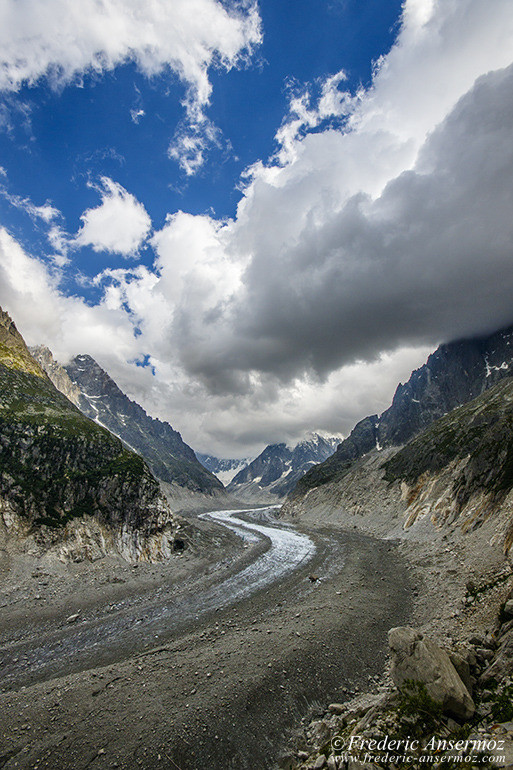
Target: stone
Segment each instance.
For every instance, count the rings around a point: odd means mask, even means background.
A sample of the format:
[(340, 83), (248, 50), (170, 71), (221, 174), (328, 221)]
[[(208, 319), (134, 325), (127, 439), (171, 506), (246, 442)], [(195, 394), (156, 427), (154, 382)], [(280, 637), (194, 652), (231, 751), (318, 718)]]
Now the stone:
[(444, 713), (457, 719), (468, 720), (474, 715), (475, 707), (469, 692), (450, 660), (449, 655), (431, 640), (412, 628), (408, 627), (398, 627), (389, 630), (389, 644), (392, 658), (391, 675), (396, 686), (400, 687), (405, 681), (410, 680), (424, 683), (428, 693), (433, 699), (441, 704)]
[(313, 765), (313, 770), (321, 770), (326, 767), (326, 759), (324, 755), (320, 755), (316, 760)]
[(343, 714), (346, 710), (346, 706), (344, 704), (336, 703), (332, 703), (328, 705), (328, 710), (333, 713), (339, 715)]
[(469, 662), (463, 656), (456, 652), (450, 651), (449, 653), (449, 657), (460, 678), (467, 689), (471, 696), (473, 688)]
[(484, 648), (476, 648), (476, 656), (481, 659), (489, 661), (493, 660), (494, 656), (494, 654), (492, 650), (482, 647)]
[(513, 628), (513, 619), (512, 619), (503, 624), (500, 629), (499, 636), (501, 638)]
[(504, 614), (508, 616), (509, 617), (513, 617), (513, 599), (509, 599), (505, 604), (505, 605), (503, 609)]
[(293, 754), (287, 753), (282, 755), (278, 758), (277, 765), (280, 770), (292, 770), (296, 765)]
[(500, 638), (500, 645), (493, 662), (484, 674), (480, 677), (479, 682), (484, 684), (491, 679), (495, 679), (498, 681), (505, 677), (513, 674), (513, 628)]
[(311, 723), (308, 732), (310, 740), (316, 749), (318, 749), (330, 739), (331, 733), (325, 722), (319, 720)]

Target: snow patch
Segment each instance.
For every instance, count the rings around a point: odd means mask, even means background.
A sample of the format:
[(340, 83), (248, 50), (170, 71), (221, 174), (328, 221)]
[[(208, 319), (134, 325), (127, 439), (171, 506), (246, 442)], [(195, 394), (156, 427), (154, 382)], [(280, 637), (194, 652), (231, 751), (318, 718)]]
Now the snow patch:
[(493, 371), (501, 371), (501, 370), (505, 371), (509, 369), (509, 365), (505, 360), (498, 366), (490, 365), (488, 356), (486, 353), (485, 358), (485, 363), (486, 377), (490, 377)]

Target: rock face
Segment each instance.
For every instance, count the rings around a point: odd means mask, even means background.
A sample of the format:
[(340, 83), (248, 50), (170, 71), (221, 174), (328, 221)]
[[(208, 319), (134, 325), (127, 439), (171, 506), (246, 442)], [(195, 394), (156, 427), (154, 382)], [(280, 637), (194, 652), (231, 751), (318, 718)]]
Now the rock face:
[(299, 481), (293, 493), (294, 498), (304, 496), (309, 490), (342, 477), (355, 461), (372, 450), (402, 445), (431, 425), (434, 421), (461, 405), (475, 398), (504, 378), (513, 374), (513, 326), (485, 338), (463, 341), (442, 345), (428, 359), (426, 364), (413, 372), (407, 383), (398, 386), (391, 405), (381, 416), (373, 415), (366, 418), (356, 425), (349, 437), (340, 444), (335, 454), (320, 465), (313, 468)]
[(400, 687), (408, 680), (423, 683), (431, 698), (441, 704), (445, 713), (464, 720), (470, 719), (474, 714), (475, 706), (467, 689), (458, 675), (447, 653), (432, 641), (410, 627), (400, 627), (389, 630), (389, 643), (391, 654), (391, 675), (395, 684)]
[[(448, 508), (456, 517), (472, 497), (480, 493), (486, 494), (491, 505), (501, 501), (513, 487), (513, 379), (508, 378), (472, 401), (454, 410), (437, 421), (429, 428), (411, 441), (384, 464), (385, 480), (389, 482), (400, 480), (407, 483), (411, 489), (410, 504), (414, 503), (418, 493), (414, 491), (419, 479), (433, 478), (449, 466), (453, 466), (451, 498)], [(486, 506), (483, 515), (489, 513), (490, 506)]]
[(106, 428), (143, 456), (156, 476), (162, 480), (190, 490), (209, 494), (223, 490), (223, 484), (199, 463), (193, 450), (182, 440), (181, 435), (167, 423), (150, 417), (141, 406), (127, 397), (108, 374), (88, 355), (77, 356), (65, 368), (56, 363), (48, 348), (33, 348), (34, 354), (56, 387), (68, 397), (85, 415)]
[(30, 354), (10, 317), (0, 310), (0, 537), (5, 548), (40, 553), (52, 549), (62, 557), (85, 558), (113, 551), (131, 559), (161, 558), (170, 554), (179, 524), (171, 512), (157, 482), (140, 456), (124, 447), (121, 441), (83, 415), (52, 383)]
[(53, 355), (49, 348), (45, 346), (40, 345), (28, 348), (31, 354), (46, 373), (49, 378), (58, 390), (66, 396), (75, 406), (80, 407), (81, 392), (78, 386), (72, 382), (68, 374), (62, 365), (54, 359)]
[(284, 443), (276, 444), (267, 446), (260, 455), (235, 476), (227, 488), (230, 493), (246, 500), (263, 501), (277, 501), (282, 499), (292, 490), (299, 479), (314, 465), (329, 457), (334, 451), (341, 438), (325, 438), (317, 434), (313, 434), (293, 447), (289, 447)]

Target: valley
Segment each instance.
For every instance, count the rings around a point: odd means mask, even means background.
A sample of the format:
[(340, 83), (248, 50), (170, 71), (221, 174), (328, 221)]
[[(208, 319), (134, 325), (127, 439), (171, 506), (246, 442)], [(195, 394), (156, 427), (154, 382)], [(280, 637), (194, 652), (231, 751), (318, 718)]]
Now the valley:
[[(65, 370), (44, 347), (30, 352), (7, 313), (0, 314), (1, 431), (0, 568), (0, 705), (4, 717), (0, 739), (1, 768), (177, 768), (181, 770), (269, 770), (342, 766), (326, 739), (346, 723), (332, 721), (327, 703), (351, 720), (372, 709), (373, 698), (394, 698), (386, 635), (394, 626), (416, 626), (396, 633), (397, 644), (429, 634), (433, 645), (472, 662), (475, 677), (460, 669), (468, 684), (466, 717), (475, 712), (470, 694), (491, 664), (501, 671), (500, 688), (507, 688), (511, 666), (505, 606), (513, 584), (511, 561), (513, 493), (511, 419), (513, 401), (509, 328), (483, 339), (442, 345), (405, 385), (399, 384), (389, 410), (363, 419), (342, 442), (312, 433), (292, 448), (283, 443), (268, 446), (224, 487), (168, 422), (153, 419), (88, 356), (79, 356)], [(210, 466), (231, 474), (239, 462), (200, 455)], [(451, 662), (436, 682), (453, 680), (466, 688)], [(501, 623), (506, 634), (504, 651), (494, 658)], [(490, 648), (469, 649), (470, 639), (485, 640)], [(460, 729), (446, 722), (443, 730)]]
[(0, 770), (443, 770), (513, 770), (513, 100), (513, 3), (509, 0), (328, 0), (322, 3), (263, 0), (0, 0), (0, 50)]
[[(56, 576), (24, 577), (11, 565), (10, 591), (18, 584), (25, 592), (22, 607), (2, 584), (2, 611), (11, 620), (2, 634), (2, 767), (93, 767), (236, 768), (273, 767), (288, 732), (306, 712), (329, 697), (339, 699), (369, 683), (369, 678), (380, 675), (384, 662), (386, 632), (390, 622), (404, 622), (411, 611), (409, 572), (395, 545), (333, 528), (296, 528), (269, 519), (269, 511), (243, 513), (244, 522), (223, 511), (195, 519), (206, 541), (218, 542), (208, 560), (203, 552), (187, 552), (161, 565), (139, 564), (136, 569), (116, 562), (90, 564), (87, 576), (79, 564), (61, 570), (62, 597), (45, 607), (44, 590), (57, 582)], [(232, 531), (244, 531), (244, 540)]]

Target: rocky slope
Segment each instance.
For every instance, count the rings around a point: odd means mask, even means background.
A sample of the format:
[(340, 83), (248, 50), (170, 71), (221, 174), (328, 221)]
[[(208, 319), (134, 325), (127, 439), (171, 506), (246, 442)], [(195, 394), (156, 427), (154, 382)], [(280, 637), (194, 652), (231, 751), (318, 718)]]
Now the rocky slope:
[(197, 458), (201, 464), (217, 477), (225, 486), (229, 484), (236, 475), (245, 468), (251, 462), (251, 458), (235, 459), (220, 459), (213, 456), (196, 453)]
[(311, 770), (365, 770), (369, 768), (407, 766), (415, 769), (427, 766), (512, 768), (513, 761), (513, 602), (510, 595), (488, 634), (474, 634), (456, 644), (439, 645), (428, 636), (410, 627), (393, 628), (389, 633), (392, 681), (381, 686), (379, 691), (356, 698), (346, 703), (331, 703), (320, 718), (310, 722), (293, 740), (289, 749), (282, 757), (280, 768)]
[(372, 450), (402, 445), (446, 413), (476, 397), (505, 377), (509, 377), (513, 372), (513, 329), (509, 327), (486, 338), (460, 341), (440, 346), (428, 359), (426, 364), (413, 372), (407, 383), (398, 386), (391, 405), (381, 416), (372, 415), (359, 422), (346, 440), (339, 445), (335, 454), (322, 464), (313, 468), (300, 480), (295, 489), (293, 495), (300, 498), (313, 488), (337, 479), (357, 460)]
[(223, 484), (199, 463), (194, 452), (182, 439), (180, 434), (167, 423), (150, 417), (141, 406), (127, 397), (108, 374), (88, 355), (76, 356), (65, 368), (57, 363), (48, 348), (38, 346), (31, 351), (57, 388), (62, 392), (88, 417), (107, 428), (110, 432), (122, 439), (127, 445), (143, 456), (156, 476), (166, 482), (195, 492), (210, 494), (222, 492)]
[(290, 499), (282, 509), (282, 514), (319, 522), (328, 521), (344, 527), (357, 528), (374, 535), (432, 542), (443, 536), (449, 538), (470, 536), (486, 563), (489, 556), (485, 552), (491, 545), (499, 553), (509, 555), (513, 541), (513, 379), (506, 379), (470, 402), (454, 410), (434, 423), (402, 448), (374, 449), (345, 469), (339, 471), (335, 479), (310, 490), (303, 496)]
[(284, 443), (267, 446), (260, 455), (234, 477), (227, 488), (230, 493), (241, 499), (258, 502), (274, 502), (282, 500), (295, 486), (298, 480), (314, 465), (321, 462), (332, 454), (339, 443), (341, 438), (325, 438), (315, 433), (291, 448)]
[[(386, 674), (379, 692), (361, 695), (351, 703), (333, 704), (315, 720), (304, 719), (305, 728), (298, 733), (293, 749), (286, 752), (279, 767), (319, 769), (351, 768), (357, 770), (372, 766), (395, 767), (380, 749), (369, 752), (365, 738), (382, 747), (384, 739), (418, 738), (418, 748), (403, 762), (416, 769), (437, 761), (456, 766), (483, 766), (473, 745), (492, 748), (493, 767), (512, 767), (513, 761), (513, 489), (513, 379), (499, 379), (506, 366), (493, 370), (500, 381), (429, 425), (402, 447), (374, 448), (338, 469), (334, 477), (287, 502), (281, 512), (320, 527), (326, 524), (362, 531), (380, 538), (400, 540), (400, 553), (409, 560), (416, 601), (414, 617), (420, 628), (397, 629), (391, 635), (391, 676)], [(429, 752), (429, 741), (433, 736), (442, 748)], [(444, 389), (443, 371), (439, 371), (437, 388)], [(363, 751), (359, 751), (357, 736), (364, 736)], [(464, 738), (471, 743), (453, 747)], [(504, 750), (496, 751), (499, 739)]]
[(62, 558), (80, 559), (97, 557), (107, 553), (117, 553), (129, 559), (159, 559), (171, 554), (180, 522), (173, 515), (160, 491), (159, 485), (140, 456), (128, 450), (119, 439), (84, 416), (52, 383), (30, 353), (8, 314), (0, 310), (0, 548), (9, 553), (22, 551), (38, 554), (52, 551)]

